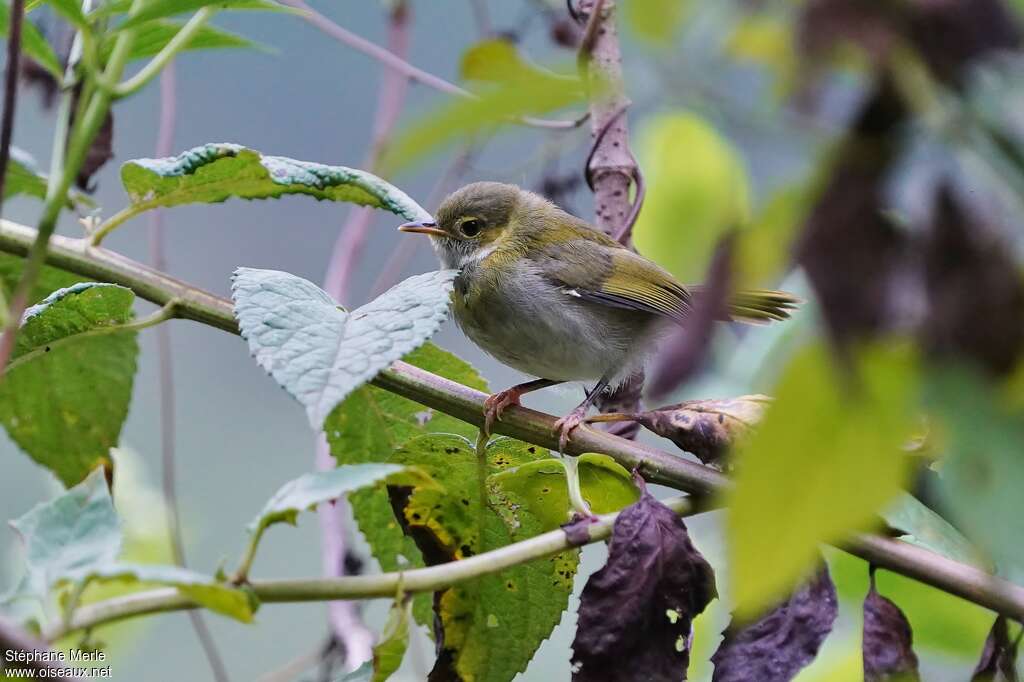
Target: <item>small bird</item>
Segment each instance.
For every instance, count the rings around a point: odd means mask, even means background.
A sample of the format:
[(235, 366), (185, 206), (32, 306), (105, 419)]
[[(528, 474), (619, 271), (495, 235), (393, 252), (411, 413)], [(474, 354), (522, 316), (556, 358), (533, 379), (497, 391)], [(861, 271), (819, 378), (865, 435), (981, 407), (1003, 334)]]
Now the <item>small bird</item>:
[[(673, 324), (685, 326), (695, 294), (658, 265), (629, 249), (539, 195), (510, 184), (477, 181), (454, 192), (441, 203), (434, 222), (412, 222), (401, 225), (398, 230), (429, 235), (443, 266), (459, 270), (452, 295), (454, 319), (472, 341), (503, 363), (536, 378), (490, 396), (485, 403), (485, 432), (489, 433), (495, 419), (529, 392), (568, 381), (598, 381), (578, 407), (555, 423), (562, 451), (572, 430), (584, 421), (587, 411), (599, 394), (636, 371), (655, 347), (659, 336)], [(734, 295), (727, 319), (756, 323), (786, 319), (798, 300), (783, 291), (746, 291)]]

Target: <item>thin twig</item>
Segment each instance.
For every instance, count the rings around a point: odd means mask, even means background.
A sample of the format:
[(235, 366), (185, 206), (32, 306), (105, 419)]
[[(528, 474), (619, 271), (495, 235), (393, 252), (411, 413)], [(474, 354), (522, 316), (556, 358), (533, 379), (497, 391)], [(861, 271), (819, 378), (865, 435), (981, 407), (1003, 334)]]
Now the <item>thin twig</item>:
[(2, 117), (0, 117), (0, 215), (2, 215), (2, 210), (14, 123), (17, 100), (17, 87), (21, 49), (22, 28), (24, 19), (24, 0), (12, 0), (9, 11), (10, 15), (7, 43), (7, 60), (5, 74)]
[[(417, 67), (386, 49), (344, 28), (325, 16), (317, 12), (303, 0), (280, 0), (283, 4), (302, 10), (304, 19), (323, 32), (350, 47), (365, 54), (391, 68), (402, 73), (409, 79), (447, 94), (467, 98), (477, 98), (475, 94), (457, 85)], [(587, 120), (589, 114), (585, 114), (575, 120), (550, 120), (524, 116), (514, 119), (521, 124), (538, 128), (564, 130), (577, 128)]]
[[(374, 214), (368, 207), (353, 207), (336, 240), (325, 278), (324, 288), (337, 302), (348, 303), (350, 285), (356, 265), (363, 253)], [(375, 172), (403, 108), (410, 80), (404, 72), (386, 65), (381, 80), (369, 150), (363, 167)], [(336, 601), (328, 604), (329, 623), (335, 640), (342, 645), (346, 669), (353, 670), (372, 657), (373, 634), (362, 621), (357, 604), (350, 601)], [(351, 508), (340, 499), (336, 504), (322, 504), (318, 509), (321, 531), (321, 545), (324, 575), (329, 577), (345, 575), (345, 559), (351, 523)], [(409, 41), (410, 7), (404, 2), (399, 2), (390, 13), (388, 35), (388, 52), (404, 61), (408, 53)], [(315, 463), (317, 470), (330, 470), (337, 465), (325, 437), (321, 434), (317, 437)]]
[[(155, 330), (157, 343), (161, 456), (163, 494), (168, 508), (166, 521), (174, 560), (179, 566), (187, 567), (187, 560), (180, 516), (180, 506), (177, 492), (175, 431), (176, 427), (175, 393), (173, 377), (173, 362), (169, 325), (161, 324)], [(155, 156), (159, 158), (169, 156), (172, 152), (176, 115), (176, 74), (173, 60), (166, 65), (160, 77), (160, 109)], [(228, 682), (229, 678), (226, 667), (203, 615), (200, 611), (189, 611), (191, 625), (203, 650), (216, 682)], [(161, 271), (168, 271), (164, 243), (164, 211), (158, 210), (151, 215), (149, 234), (149, 251), (150, 261), (154, 268)]]
[[(120, 284), (133, 290), (140, 297), (162, 306), (174, 300), (173, 314), (180, 319), (189, 319), (235, 334), (239, 333), (230, 302), (113, 252), (89, 247), (85, 240), (54, 235), (46, 255), (47, 264), (96, 280)], [(909, 543), (873, 535), (863, 535), (844, 545), (843, 549), (882, 568), (910, 577), (1010, 617), (1024, 619), (1024, 588)], [(627, 469), (637, 469), (647, 481), (675, 488), (703, 499), (727, 490), (730, 481), (720, 472), (653, 447), (582, 426), (572, 432), (566, 454), (574, 455), (590, 452), (605, 453)], [(371, 384), (478, 427), (483, 423), (483, 407), (486, 394), (400, 361), (377, 374)], [(374, 581), (378, 576), (358, 576), (314, 581), (263, 583), (257, 593), (264, 601), (319, 600), (393, 595), (398, 581), (383, 588)], [(507, 408), (502, 421), (496, 423), (493, 431), (552, 450), (558, 446), (554, 416), (522, 407)], [(187, 600), (166, 589), (154, 603), (152, 592), (106, 603), (102, 608), (127, 609), (133, 614), (188, 607)], [(33, 229), (7, 221), (0, 221), (0, 251), (24, 257), (31, 249), (36, 235)], [(434, 568), (463, 571), (462, 561)], [(102, 607), (97, 604), (81, 608), (96, 617)], [(409, 572), (405, 574), (405, 587), (410, 589)]]

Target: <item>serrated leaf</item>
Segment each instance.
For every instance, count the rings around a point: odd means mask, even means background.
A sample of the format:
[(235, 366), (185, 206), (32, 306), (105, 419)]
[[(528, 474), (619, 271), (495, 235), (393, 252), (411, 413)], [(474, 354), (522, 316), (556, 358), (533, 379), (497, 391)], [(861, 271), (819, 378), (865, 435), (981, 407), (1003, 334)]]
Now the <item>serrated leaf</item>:
[(400, 600), (392, 604), (388, 618), (381, 633), (379, 642), (373, 648), (373, 669), (372, 682), (386, 682), (399, 668), (409, 643), (409, 633), (410, 601)]
[(912, 428), (913, 401), (916, 396), (916, 368), (906, 349), (896, 344), (869, 349), (852, 360), (849, 373), (839, 374), (826, 346), (818, 344), (800, 351), (790, 362), (773, 393), (776, 399), (761, 425), (736, 452), (736, 484), (727, 494), (727, 536), (731, 561), (730, 574), (738, 617), (748, 620), (789, 592), (812, 567), (822, 543), (839, 541), (848, 534), (874, 525), (877, 514), (902, 492), (910, 467), (902, 447)]
[(297, 13), (293, 9), (269, 0), (151, 0), (143, 5), (141, 9), (117, 27), (118, 31), (139, 26), (152, 20), (159, 19), (197, 10), (204, 7), (216, 5), (218, 10), (260, 10), (290, 13)]
[(900, 496), (895, 504), (883, 511), (882, 517), (892, 528), (904, 533), (900, 539), (920, 546), (959, 562), (989, 570), (977, 551), (965, 537), (947, 521), (912, 495), (904, 493)]
[(80, 586), (109, 583), (140, 583), (173, 587), (186, 597), (210, 610), (249, 624), (258, 605), (249, 592), (225, 583), (217, 582), (214, 578), (183, 568), (167, 565), (138, 564), (113, 561), (109, 561), (69, 571), (62, 575), (60, 581)]
[[(148, 22), (138, 28), (129, 56), (129, 60), (145, 59), (156, 55), (180, 30), (184, 24), (176, 21), (160, 19)], [(234, 48), (256, 48), (260, 45), (238, 34), (207, 24), (200, 28), (182, 48), (182, 50), (196, 50)], [(100, 49), (104, 59), (108, 58), (117, 39), (117, 33), (107, 35)]]
[[(566, 465), (562, 459), (544, 458), (489, 477), (488, 485), (493, 496), (504, 502), (496, 509), (510, 528), (520, 525), (520, 512), (527, 512), (538, 520), (543, 531), (553, 530), (570, 521), (574, 511), (569, 498)], [(619, 511), (637, 501), (639, 493), (628, 471), (608, 456), (596, 453), (584, 453), (577, 458), (577, 468), (582, 495), (593, 513), (601, 514)]]
[[(525, 669), (537, 648), (561, 618), (571, 592), (579, 552), (573, 550), (457, 585), (434, 596), (441, 629), (439, 645), (443, 651), (439, 656), (434, 675), (455, 675), (480, 682), (506, 680)], [(414, 464), (426, 470), (443, 489), (400, 488), (392, 492), (407, 532), (419, 541), (428, 563), (446, 562), (478, 554), (542, 532), (543, 524), (528, 512), (520, 510), (518, 526), (510, 527), (495, 510), (505, 502), (487, 493), (487, 505), (483, 508), (480, 472), (475, 446), (458, 436), (430, 435), (412, 440), (388, 459), (395, 464)], [(490, 475), (551, 455), (513, 439), (498, 439), (487, 446), (485, 474)]]
[(307, 473), (285, 484), (270, 498), (261, 512), (248, 526), (249, 533), (260, 533), (268, 527), (278, 523), (295, 524), (297, 517), (301, 512), (312, 509), (322, 503), (335, 500), (350, 492), (370, 485), (402, 470), (399, 466), (384, 464), (355, 464), (341, 466), (332, 470)]
[(12, 439), (37, 462), (51, 470), (66, 486), (75, 485), (98, 465), (112, 466), (108, 449), (117, 445), (130, 401), (138, 348), (135, 331), (119, 331), (120, 326), (132, 320), (133, 291), (119, 285), (85, 282), (56, 291), (25, 313), (12, 357), (0, 386), (0, 418)]
[[(430, 433), (444, 433), (473, 438), (477, 429), (471, 425), (374, 386), (364, 385), (355, 391), (333, 411), (324, 424), (324, 430), (332, 452), (340, 464), (385, 461), (396, 450), (414, 437)], [(411, 538), (405, 535), (396, 520), (387, 493), (381, 485), (374, 489), (355, 492), (350, 497), (354, 515), (369, 544), (374, 557), (384, 571), (396, 571), (425, 565), (421, 553)], [(473, 367), (456, 356), (428, 342), (402, 358), (408, 363), (463, 385), (486, 391), (487, 384)], [(433, 622), (431, 595), (419, 594), (414, 597), (414, 612), (417, 622), (429, 627)]]
[(350, 394), (390, 364), (421, 345), (435, 333), (448, 314), (449, 298), (457, 271), (449, 270), (426, 273), (408, 278), (372, 301), (350, 313), (343, 310), (323, 291), (307, 280), (279, 271), (238, 268), (233, 281), (232, 294), (241, 331), (258, 363), (303, 405), (314, 429), (321, 429), (326, 417)]
[(305, 194), (321, 200), (342, 201), (387, 210), (411, 221), (431, 220), (430, 214), (398, 188), (372, 174), (356, 169), (295, 160), (286, 157), (268, 156), (236, 144), (224, 143), (211, 143), (188, 150), (174, 157), (132, 160), (122, 165), (121, 178), (132, 204), (138, 211), (194, 203), (218, 203), (233, 197), (248, 199), (278, 198), (287, 194)]
[(606, 565), (590, 577), (581, 595), (577, 631), (572, 645), (573, 681), (580, 682), (635, 679), (639, 670), (642, 678), (664, 680), (684, 680), (689, 661), (693, 621), (717, 595), (713, 570), (690, 540), (685, 524), (678, 514), (656, 500), (645, 487), (639, 500), (618, 515), (615, 521)]
[[(53, 49), (45, 38), (31, 21), (26, 20), (22, 22), (21, 48), (24, 54), (30, 57), (41, 65), (45, 69), (60, 83), (63, 79), (63, 70)], [(0, 5), (0, 36), (5, 38), (9, 35), (10, 25), (10, 6), (8, 0), (1, 0)]]
[(38, 505), (21, 517), (11, 522), (11, 526), (19, 535), (24, 545), (26, 565), (26, 592), (43, 597), (53, 585), (68, 574), (112, 562), (121, 550), (121, 534), (120, 525), (111, 500), (103, 470), (97, 469), (76, 486), (52, 500)]

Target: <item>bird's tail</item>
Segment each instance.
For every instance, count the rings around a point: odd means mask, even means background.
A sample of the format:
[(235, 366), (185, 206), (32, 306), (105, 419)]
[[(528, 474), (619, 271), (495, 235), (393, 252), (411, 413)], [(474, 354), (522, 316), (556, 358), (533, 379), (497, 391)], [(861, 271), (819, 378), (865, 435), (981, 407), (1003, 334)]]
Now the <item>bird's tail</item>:
[[(793, 311), (797, 308), (802, 301), (797, 297), (785, 291), (754, 289), (736, 291), (729, 302), (728, 317), (723, 321), (736, 321), (755, 324), (761, 324), (788, 319)], [(692, 293), (696, 298), (702, 294), (702, 286), (691, 288)]]
[(787, 292), (775, 290), (757, 290), (742, 290), (734, 293), (729, 305), (729, 315), (731, 320), (759, 324), (788, 319), (801, 302), (799, 298)]

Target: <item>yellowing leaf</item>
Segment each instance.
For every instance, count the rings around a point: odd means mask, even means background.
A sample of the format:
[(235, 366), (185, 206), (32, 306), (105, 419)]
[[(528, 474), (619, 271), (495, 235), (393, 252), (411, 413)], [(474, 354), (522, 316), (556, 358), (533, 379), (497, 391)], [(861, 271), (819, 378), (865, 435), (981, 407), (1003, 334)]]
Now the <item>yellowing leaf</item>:
[(639, 154), (648, 187), (646, 200), (634, 230), (634, 242), (641, 253), (654, 260), (684, 282), (697, 281), (704, 273), (718, 239), (725, 231), (745, 224), (749, 214), (748, 181), (742, 161), (730, 144), (702, 118), (688, 111), (658, 116), (644, 125), (639, 137)]
[(622, 4), (626, 21), (639, 36), (649, 41), (665, 45), (671, 40), (680, 26), (689, 15), (693, 5), (692, 0), (629, 0)]
[(734, 57), (763, 64), (775, 76), (776, 92), (780, 94), (788, 91), (797, 73), (798, 62), (792, 25), (780, 16), (765, 15), (748, 15), (738, 22), (726, 48), (727, 53)]
[(733, 593), (740, 618), (754, 617), (793, 587), (814, 565), (820, 543), (839, 541), (854, 531), (866, 529), (901, 491), (909, 471), (901, 447), (912, 427), (912, 402), (916, 386), (914, 366), (903, 347), (889, 346), (869, 349), (855, 357), (856, 374), (840, 373), (827, 349), (821, 344), (806, 348), (793, 358), (773, 393), (777, 399), (758, 431), (736, 454), (737, 475), (734, 488), (727, 493), (727, 530)]

